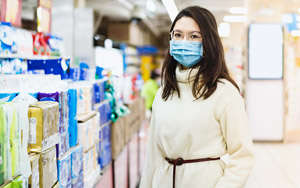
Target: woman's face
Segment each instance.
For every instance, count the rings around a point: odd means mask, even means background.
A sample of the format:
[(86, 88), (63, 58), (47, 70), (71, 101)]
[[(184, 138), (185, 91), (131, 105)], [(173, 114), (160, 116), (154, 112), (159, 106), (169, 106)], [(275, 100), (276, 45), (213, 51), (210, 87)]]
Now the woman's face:
[(200, 29), (198, 25), (192, 18), (188, 17), (181, 17), (176, 23), (171, 34), (172, 41), (173, 40), (182, 40), (195, 41), (202, 42), (202, 38)]

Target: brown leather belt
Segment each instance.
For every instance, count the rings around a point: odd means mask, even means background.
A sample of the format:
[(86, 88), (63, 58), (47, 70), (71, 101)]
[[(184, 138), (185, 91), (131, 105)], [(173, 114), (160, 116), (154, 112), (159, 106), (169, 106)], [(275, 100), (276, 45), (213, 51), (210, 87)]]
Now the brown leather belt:
[(176, 166), (179, 166), (186, 163), (193, 163), (202, 162), (218, 160), (220, 159), (220, 157), (216, 158), (203, 158), (199, 159), (183, 160), (182, 158), (172, 159), (165, 157), (167, 158), (165, 158), (168, 163), (173, 165), (174, 166), (173, 169), (173, 188), (175, 188), (175, 184), (176, 170)]

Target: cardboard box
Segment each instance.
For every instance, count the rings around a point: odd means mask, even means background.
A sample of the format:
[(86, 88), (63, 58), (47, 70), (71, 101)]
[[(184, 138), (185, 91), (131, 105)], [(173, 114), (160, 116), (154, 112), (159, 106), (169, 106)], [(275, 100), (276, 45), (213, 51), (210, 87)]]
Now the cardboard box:
[(71, 187), (71, 152), (67, 152), (67, 153), (57, 160), (58, 179), (58, 181), (60, 185), (59, 187), (62, 188), (67, 188)]
[(126, 136), (125, 141), (126, 143), (131, 139), (132, 135), (138, 131), (140, 125), (139, 110), (140, 110), (138, 105), (139, 99), (135, 99), (135, 100), (131, 102), (133, 103), (127, 104), (128, 109), (130, 110), (130, 114), (129, 114), (123, 118), (125, 118), (125, 128)]
[(82, 188), (83, 186), (83, 146), (79, 145), (70, 150), (71, 154), (71, 172), (72, 184), (72, 188)]
[(58, 143), (59, 139), (59, 135), (57, 134), (59, 122), (59, 107), (57, 102), (43, 101), (30, 105), (28, 113), (29, 121), (29, 147), (31, 152), (41, 152), (42, 150), (46, 150)]
[(39, 160), (40, 156), (39, 154), (31, 153), (29, 156), (31, 167), (31, 171), (32, 173), (30, 177), (29, 178), (29, 188), (39, 188)]
[(113, 40), (121, 41), (129, 43), (133, 45), (142, 46), (144, 42), (143, 37), (143, 32), (137, 23), (127, 22), (113, 22), (108, 24), (108, 38), (112, 39)]
[(57, 181), (57, 174), (56, 147), (54, 146), (47, 150), (40, 153), (39, 166), (39, 172), (40, 178), (39, 180), (40, 184), (40, 188), (51, 188)]
[(121, 117), (114, 123), (112, 123), (111, 132), (111, 141), (112, 155), (112, 159), (116, 159), (117, 157), (120, 153), (124, 147), (125, 145), (125, 119), (122, 117)]

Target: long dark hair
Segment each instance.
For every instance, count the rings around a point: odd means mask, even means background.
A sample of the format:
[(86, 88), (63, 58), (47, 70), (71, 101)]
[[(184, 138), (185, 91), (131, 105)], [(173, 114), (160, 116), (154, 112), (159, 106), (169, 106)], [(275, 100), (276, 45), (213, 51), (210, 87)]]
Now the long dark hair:
[[(203, 47), (203, 57), (199, 63), (192, 68), (200, 67), (197, 73), (193, 84), (192, 91), (194, 98), (199, 100), (202, 96), (205, 99), (211, 96), (215, 92), (217, 88), (217, 84), (220, 80), (219, 79), (223, 78), (231, 82), (239, 91), (239, 88), (235, 82), (230, 76), (225, 62), (224, 55), (223, 47), (218, 33), (217, 24), (215, 19), (212, 13), (206, 9), (198, 6), (191, 6), (182, 10), (177, 16), (172, 24), (170, 31), (172, 31), (177, 21), (183, 17), (189, 17), (193, 19), (198, 25), (201, 31)], [(180, 97), (180, 90), (177, 81), (176, 76), (176, 72), (177, 62), (170, 54), (168, 49), (163, 65), (162, 70), (163, 87), (162, 98), (166, 101), (170, 97), (172, 97), (175, 91), (178, 93), (178, 97)], [(201, 74), (201, 80), (199, 79)]]

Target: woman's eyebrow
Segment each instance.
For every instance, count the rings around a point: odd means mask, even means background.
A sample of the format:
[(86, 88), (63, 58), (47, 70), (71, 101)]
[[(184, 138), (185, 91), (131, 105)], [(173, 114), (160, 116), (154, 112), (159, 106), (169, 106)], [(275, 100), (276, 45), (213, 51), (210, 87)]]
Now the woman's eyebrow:
[[(200, 33), (202, 32), (198, 31), (194, 30), (196, 31), (191, 31), (187, 33), (193, 33), (198, 32), (196, 33)], [(177, 29), (172, 31), (184, 33), (180, 30)]]

